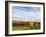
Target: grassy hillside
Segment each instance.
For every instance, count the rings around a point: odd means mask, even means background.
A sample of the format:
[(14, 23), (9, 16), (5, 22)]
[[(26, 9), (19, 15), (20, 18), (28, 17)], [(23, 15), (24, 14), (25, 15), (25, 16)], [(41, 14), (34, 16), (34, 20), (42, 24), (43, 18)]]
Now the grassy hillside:
[(18, 21), (20, 22), (13, 22), (12, 24), (12, 28), (13, 32), (15, 30), (31, 30), (36, 29), (40, 29), (40, 22), (22, 22)]

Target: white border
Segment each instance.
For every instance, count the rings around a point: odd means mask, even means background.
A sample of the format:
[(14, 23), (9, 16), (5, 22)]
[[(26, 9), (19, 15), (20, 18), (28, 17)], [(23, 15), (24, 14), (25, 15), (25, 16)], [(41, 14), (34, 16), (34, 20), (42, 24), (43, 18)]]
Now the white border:
[[(24, 4), (26, 5), (22, 4), (19, 4), (15, 3), (17, 4), (11, 3), (9, 5), (9, 34), (20, 34), (31, 33), (36, 33), (43, 32), (43, 5), (39, 5), (33, 4)], [(16, 31), (12, 31), (12, 6), (23, 6), (27, 7), (25, 6), (30, 7), (41, 7), (41, 29), (39, 30), (26, 30)]]

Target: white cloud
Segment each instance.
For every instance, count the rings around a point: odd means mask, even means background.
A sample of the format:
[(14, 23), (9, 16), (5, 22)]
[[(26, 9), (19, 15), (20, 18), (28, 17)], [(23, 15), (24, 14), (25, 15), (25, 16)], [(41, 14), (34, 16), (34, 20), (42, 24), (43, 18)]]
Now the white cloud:
[[(35, 21), (35, 22), (38, 21), (38, 22), (40, 21), (40, 12), (30, 12), (29, 10), (27, 13), (26, 11), (17, 11), (17, 12), (15, 12), (15, 15), (13, 16), (13, 20), (17, 20), (17, 21)], [(14, 17), (16, 17), (14, 18)], [(16, 15), (16, 16), (15, 16)]]

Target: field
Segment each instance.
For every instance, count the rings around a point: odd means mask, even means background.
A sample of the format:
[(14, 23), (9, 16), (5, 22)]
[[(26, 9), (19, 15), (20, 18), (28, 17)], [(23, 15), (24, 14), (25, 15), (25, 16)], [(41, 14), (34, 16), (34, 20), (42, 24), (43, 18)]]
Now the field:
[(40, 29), (40, 22), (24, 22), (20, 21), (18, 22), (14, 21), (16, 22), (12, 22), (12, 29), (13, 31), (18, 30), (31, 30)]

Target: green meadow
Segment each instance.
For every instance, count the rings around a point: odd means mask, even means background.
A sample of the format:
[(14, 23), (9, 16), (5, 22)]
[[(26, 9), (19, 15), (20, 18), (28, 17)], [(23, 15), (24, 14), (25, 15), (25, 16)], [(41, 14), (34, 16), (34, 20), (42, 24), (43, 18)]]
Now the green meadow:
[(23, 23), (25, 24), (21, 23), (12, 22), (12, 29), (13, 31), (18, 30), (35, 30), (40, 29), (40, 22), (33, 22), (25, 23), (27, 22)]

